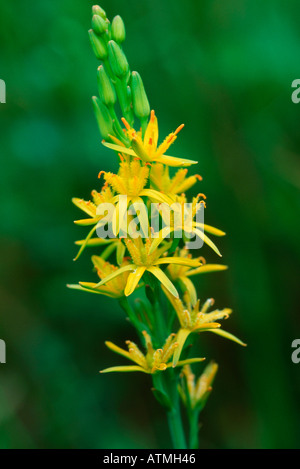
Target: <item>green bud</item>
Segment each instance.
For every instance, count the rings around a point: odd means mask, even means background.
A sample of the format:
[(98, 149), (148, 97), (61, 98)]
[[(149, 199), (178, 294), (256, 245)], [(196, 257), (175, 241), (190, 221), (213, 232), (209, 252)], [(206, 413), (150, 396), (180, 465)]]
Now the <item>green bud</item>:
[(95, 55), (99, 60), (105, 60), (107, 57), (107, 48), (105, 43), (102, 38), (98, 37), (92, 29), (89, 32), (90, 41)]
[(95, 15), (101, 16), (104, 19), (106, 19), (106, 13), (100, 6), (96, 5), (95, 4), (92, 8), (92, 14)]
[(135, 114), (138, 118), (142, 120), (146, 118), (150, 115), (150, 107), (149, 103), (144, 87), (142, 80), (138, 72), (132, 72), (131, 83), (131, 88), (133, 103), (133, 109)]
[(112, 106), (116, 103), (116, 95), (114, 87), (103, 66), (104, 65), (102, 65), (98, 67), (97, 74), (99, 93), (100, 98), (105, 105), (109, 107)]
[(114, 135), (113, 126), (113, 121), (107, 108), (101, 101), (100, 99), (94, 96), (92, 99), (93, 106), (95, 114), (102, 137), (106, 140), (110, 139), (109, 135)]
[(111, 29), (112, 39), (118, 43), (118, 44), (122, 44), (124, 41), (126, 36), (125, 27), (124, 23), (121, 17), (118, 15), (113, 18)]
[(92, 18), (92, 27), (95, 33), (100, 36), (108, 29), (108, 25), (106, 21), (100, 16), (98, 15), (94, 15)]
[(115, 41), (111, 40), (108, 44), (108, 55), (110, 64), (113, 72), (115, 76), (119, 78), (123, 78), (127, 73), (129, 69), (129, 67), (126, 56), (119, 46)]

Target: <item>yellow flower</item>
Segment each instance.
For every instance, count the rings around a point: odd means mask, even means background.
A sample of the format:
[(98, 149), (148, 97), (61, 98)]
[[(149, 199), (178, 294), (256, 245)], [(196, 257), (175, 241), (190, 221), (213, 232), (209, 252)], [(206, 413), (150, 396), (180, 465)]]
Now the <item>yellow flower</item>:
[(196, 235), (200, 238), (209, 246), (221, 257), (222, 256), (218, 248), (204, 232), (205, 231), (217, 236), (224, 236), (225, 234), (223, 231), (209, 225), (197, 222), (194, 219), (198, 211), (205, 206), (205, 202), (202, 199), (199, 203), (199, 198), (205, 196), (202, 194), (198, 194), (189, 205), (186, 205), (186, 199), (184, 195), (180, 197), (176, 196), (175, 202), (172, 206), (172, 211), (165, 205), (161, 206), (162, 219), (163, 219), (165, 226), (159, 233), (158, 236), (153, 243), (151, 249), (155, 250), (164, 239), (170, 236), (171, 233), (177, 231), (186, 233), (192, 236)]
[[(177, 334), (171, 334), (167, 339), (163, 347), (154, 351), (150, 335), (146, 331), (142, 331), (145, 339), (146, 354), (142, 353), (136, 344), (130, 341), (126, 342), (129, 351), (127, 351), (110, 342), (105, 342), (106, 346), (113, 351), (127, 358), (135, 363), (135, 365), (127, 366), (117, 366), (108, 368), (101, 371), (103, 373), (118, 371), (123, 372), (138, 371), (150, 374), (153, 374), (159, 371), (163, 371), (172, 366), (172, 362), (169, 362), (173, 355), (178, 345), (175, 339)], [(183, 366), (187, 364), (203, 361), (205, 358), (195, 358), (191, 359), (185, 360), (177, 363), (177, 366)]]
[(120, 268), (106, 277), (96, 286), (99, 287), (109, 282), (117, 276), (129, 271), (132, 271), (128, 278), (125, 289), (125, 296), (132, 294), (145, 272), (149, 272), (161, 282), (172, 296), (178, 297), (178, 293), (175, 287), (165, 273), (161, 270), (160, 266), (166, 264), (171, 264), (186, 265), (192, 267), (197, 267), (202, 264), (196, 259), (177, 257), (161, 257), (169, 248), (170, 244), (167, 244), (160, 248), (153, 251), (151, 251), (151, 246), (153, 242), (151, 238), (147, 238), (144, 243), (141, 237), (135, 239), (123, 238), (132, 260), (132, 263)]
[(224, 308), (223, 310), (215, 310), (209, 313), (207, 312), (214, 303), (214, 299), (208, 299), (203, 305), (200, 310), (200, 300), (197, 301), (194, 307), (192, 305), (185, 296), (186, 305), (179, 299), (170, 294), (168, 290), (162, 286), (164, 292), (174, 308), (177, 314), (181, 327), (177, 335), (177, 340), (179, 344), (178, 348), (177, 348), (173, 358), (173, 366), (176, 366), (176, 364), (179, 359), (181, 352), (188, 337), (192, 333), (197, 332), (210, 331), (229, 339), (242, 345), (246, 345), (233, 335), (219, 328), (222, 326), (215, 320), (227, 319), (232, 312), (232, 310), (228, 308)]
[(142, 132), (140, 131), (136, 132), (135, 129), (131, 128), (127, 121), (123, 117), (122, 120), (127, 130), (126, 134), (131, 143), (131, 148), (127, 148), (121, 141), (110, 135), (111, 139), (118, 144), (113, 144), (103, 141), (104, 145), (118, 152), (124, 153), (134, 157), (137, 157), (147, 163), (156, 162), (162, 163), (166, 165), (176, 167), (189, 166), (198, 162), (196, 161), (169, 156), (165, 155), (165, 153), (173, 142), (175, 141), (179, 132), (183, 128), (183, 124), (178, 127), (175, 132), (171, 132), (161, 144), (162, 145), (157, 146), (158, 142), (158, 126), (157, 119), (153, 110), (152, 109), (149, 123), (145, 132), (144, 138), (142, 138)]
[[(155, 190), (145, 188), (148, 180), (150, 168), (148, 164), (143, 165), (140, 160), (136, 158), (131, 161), (126, 161), (120, 154), (121, 160), (118, 175), (110, 172), (100, 171), (98, 178), (104, 173), (104, 179), (109, 186), (116, 192), (121, 195), (127, 195), (127, 205), (130, 202), (143, 202), (141, 198), (143, 196), (147, 196), (151, 200), (161, 203), (172, 203), (171, 199), (163, 194)], [(110, 201), (115, 204), (119, 199), (117, 195)]]
[[(124, 290), (129, 276), (129, 272), (125, 271), (120, 276), (114, 277), (112, 281), (107, 285), (97, 286), (97, 284), (90, 282), (81, 282), (77, 285), (68, 285), (69, 288), (100, 294), (113, 298), (121, 298), (124, 294)], [(101, 256), (92, 256), (92, 261), (100, 279), (102, 279), (110, 275), (118, 270), (118, 267), (105, 261)], [(129, 264), (125, 261), (121, 264), (121, 268)]]
[[(206, 264), (204, 257), (199, 257), (198, 260), (203, 264), (196, 268), (191, 268), (190, 266), (170, 264), (168, 267), (166, 272), (172, 281), (173, 282), (178, 282), (183, 292), (187, 292), (189, 296), (191, 304), (194, 306), (197, 301), (197, 295), (195, 287), (193, 283), (189, 277), (194, 275), (208, 272), (212, 272), (225, 270), (228, 268), (226, 265), (212, 264)], [(190, 258), (191, 256), (187, 249), (183, 249), (174, 251), (176, 256)]]
[(169, 172), (169, 167), (165, 166), (161, 163), (156, 163), (151, 166), (150, 177), (151, 187), (164, 193), (171, 195), (180, 194), (185, 192), (193, 186), (197, 181), (201, 181), (202, 177), (199, 175), (193, 175), (186, 178), (187, 172), (188, 172), (187, 168), (183, 168), (179, 169), (173, 177), (170, 177)]
[(182, 375), (182, 385), (180, 385), (178, 390), (185, 405), (191, 409), (201, 411), (205, 405), (208, 398), (212, 390), (212, 384), (214, 380), (216, 374), (218, 370), (218, 366), (215, 362), (211, 361), (205, 368), (203, 373), (200, 376), (196, 383), (195, 376), (192, 372), (190, 365), (185, 365), (182, 370), (181, 377)]
[(95, 190), (92, 191), (92, 201), (86, 201), (82, 199), (77, 198), (73, 198), (72, 201), (75, 205), (87, 214), (90, 218), (77, 220), (74, 223), (81, 226), (86, 226), (95, 225), (90, 231), (85, 240), (80, 240), (75, 243), (81, 246), (74, 260), (77, 260), (87, 245), (88, 246), (100, 246), (111, 243), (116, 240), (112, 239), (92, 238), (92, 237), (96, 230), (99, 222), (104, 215), (97, 215), (97, 208), (99, 204), (104, 203), (114, 203), (114, 194), (110, 188), (106, 184), (102, 189), (100, 193)]

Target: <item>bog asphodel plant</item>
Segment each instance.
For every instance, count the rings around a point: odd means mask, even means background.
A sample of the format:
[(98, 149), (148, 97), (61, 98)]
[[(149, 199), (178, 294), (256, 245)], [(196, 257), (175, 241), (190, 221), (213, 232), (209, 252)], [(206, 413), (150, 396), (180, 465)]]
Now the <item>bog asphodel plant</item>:
[[(197, 211), (205, 207), (205, 196), (201, 193), (189, 203), (190, 227), (185, 231), (183, 216), (173, 213), (168, 222), (157, 234), (150, 228), (140, 232), (129, 230), (124, 236), (124, 224), (120, 215), (124, 208), (124, 196), (127, 215), (125, 227), (129, 228), (137, 213), (130, 209), (137, 203), (149, 207), (153, 203), (169, 208), (175, 203), (179, 209), (188, 203), (186, 192), (201, 181), (201, 176), (188, 173), (187, 167), (196, 164), (194, 160), (166, 155), (184, 125), (181, 125), (160, 143), (159, 139), (158, 122), (155, 112), (151, 110), (141, 77), (137, 72), (131, 72), (123, 47), (125, 28), (122, 20), (118, 15), (110, 22), (101, 6), (93, 6), (92, 11), (92, 28), (89, 32), (92, 47), (96, 57), (102, 62), (97, 71), (99, 97), (92, 97), (95, 114), (103, 140), (103, 145), (114, 152), (119, 162), (118, 173), (100, 171), (99, 178), (104, 184), (97, 190), (93, 190), (91, 200), (73, 199), (74, 204), (86, 215), (74, 223), (91, 227), (86, 238), (75, 243), (80, 247), (75, 259), (79, 257), (88, 245), (98, 250), (92, 257), (92, 262), (98, 278), (93, 282), (80, 282), (69, 287), (88, 292), (105, 295), (113, 299), (117, 299), (136, 330), (141, 342), (140, 346), (127, 339), (127, 350), (107, 341), (108, 348), (125, 358), (123, 365), (105, 368), (101, 373), (118, 372), (142, 372), (152, 376), (152, 393), (167, 412), (174, 448), (196, 448), (198, 444), (198, 419), (211, 391), (211, 385), (217, 371), (217, 365), (211, 362), (196, 382), (190, 365), (204, 361), (204, 357), (192, 357), (192, 344), (199, 340), (199, 333), (208, 331), (244, 345), (238, 338), (221, 328), (220, 320), (228, 318), (231, 312), (230, 308), (212, 309), (214, 299), (200, 302), (192, 279), (199, 274), (224, 270), (226, 266), (215, 263), (210, 264), (187, 249), (186, 232), (199, 238), (214, 251), (214, 256), (221, 256), (220, 251), (209, 236), (224, 236), (223, 231), (195, 220)], [(180, 397), (186, 409), (189, 423), (189, 447), (181, 418)], [(112, 229), (109, 237), (100, 237), (97, 228), (111, 223)], [(148, 220), (148, 211), (140, 210), (135, 227)], [(104, 204), (111, 204), (114, 214), (107, 218), (101, 210)], [(166, 219), (163, 210), (158, 214), (162, 225)], [(178, 236), (180, 230), (184, 235)]]

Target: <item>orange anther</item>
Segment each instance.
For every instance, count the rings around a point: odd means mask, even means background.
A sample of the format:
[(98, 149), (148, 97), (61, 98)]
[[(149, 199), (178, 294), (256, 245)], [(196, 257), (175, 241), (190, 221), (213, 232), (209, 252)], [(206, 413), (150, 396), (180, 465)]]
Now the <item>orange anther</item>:
[(153, 122), (154, 122), (155, 116), (155, 111), (153, 110), (151, 110), (150, 121)]
[(195, 175), (196, 179), (198, 179), (200, 181), (204, 180), (203, 179), (201, 175), (197, 174)]
[(102, 174), (105, 174), (105, 171), (100, 171), (98, 175), (99, 180), (100, 179)]
[(176, 135), (181, 131), (184, 126), (184, 124), (181, 124), (176, 130), (174, 133), (174, 135)]
[(125, 126), (127, 130), (130, 130), (130, 125), (129, 124), (123, 116), (121, 119), (121, 120)]

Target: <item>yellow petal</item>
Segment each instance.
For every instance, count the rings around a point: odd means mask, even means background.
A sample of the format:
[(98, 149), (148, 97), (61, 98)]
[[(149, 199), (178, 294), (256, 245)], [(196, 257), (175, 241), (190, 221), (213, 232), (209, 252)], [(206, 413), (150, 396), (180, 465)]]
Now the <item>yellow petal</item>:
[(100, 371), (100, 373), (119, 372), (133, 372), (137, 371), (146, 373), (150, 373), (141, 367), (137, 366), (116, 366), (114, 367), (107, 368), (105, 369)]
[(116, 345), (109, 341), (106, 341), (105, 344), (108, 348), (118, 354), (127, 358), (132, 361), (132, 358), (129, 352)]
[(172, 200), (167, 196), (163, 194), (162, 193), (152, 189), (143, 189), (140, 193), (139, 195), (142, 196), (147, 196), (151, 199), (155, 200), (161, 203), (167, 203), (165, 204), (170, 205), (172, 204)]
[(227, 332), (222, 329), (206, 329), (210, 331), (210, 332), (214, 332), (216, 334), (233, 341), (243, 346), (247, 346), (248, 345), (242, 342), (242, 341), (232, 334)]
[(177, 365), (175, 366), (184, 366), (189, 364), (201, 362), (205, 360), (207, 358), (193, 358), (189, 359), (183, 360), (178, 361)]
[(187, 339), (191, 331), (187, 329), (180, 329), (177, 335), (176, 340), (178, 344), (178, 346), (175, 351), (173, 358), (173, 367), (177, 367), (176, 366), (179, 360), (182, 350)]
[(96, 214), (96, 205), (93, 203), (89, 201), (86, 201), (82, 199), (76, 198), (72, 198), (72, 202), (79, 208), (92, 217), (94, 217)]
[(102, 144), (107, 147), (118, 152), (119, 154), (119, 152), (131, 155), (132, 156), (137, 157), (136, 153), (131, 149), (126, 147), (121, 146), (114, 144), (109, 143), (105, 141), (102, 141)]
[(157, 249), (161, 242), (163, 242), (165, 238), (169, 236), (169, 235), (173, 230), (173, 229), (169, 227), (165, 227), (158, 233), (158, 237), (154, 238), (154, 239), (152, 242), (149, 252), (149, 254), (151, 254)]
[(192, 259), (180, 257), (164, 257), (155, 261), (154, 265), (165, 264), (172, 264), (188, 266), (193, 267), (197, 267), (201, 265), (201, 263), (196, 259)]
[(156, 161), (172, 167), (182, 167), (189, 166), (193, 164), (197, 164), (199, 162), (192, 160), (179, 158), (171, 156), (163, 155), (156, 158), (153, 158), (153, 161)]
[(174, 285), (173, 284), (166, 275), (161, 269), (155, 266), (150, 266), (147, 270), (153, 274), (165, 287), (174, 297), (178, 298), (179, 296), (177, 291)]
[(87, 226), (92, 225), (98, 222), (99, 218), (98, 216), (97, 218), (93, 218), (85, 219), (76, 220), (73, 222), (77, 225), (83, 226)]
[(75, 262), (78, 259), (88, 243), (88, 242), (93, 235), (97, 228), (98, 224), (96, 224), (89, 233), (83, 244), (81, 246), (74, 260)]
[(189, 296), (192, 306), (196, 306), (195, 305), (197, 301), (197, 293), (195, 287), (193, 283), (190, 279), (185, 276), (183, 276), (179, 278), (179, 280), (180, 282), (187, 291), (189, 295)]
[(133, 293), (146, 269), (146, 267), (138, 267), (135, 271), (131, 273), (128, 277), (127, 283), (125, 289), (125, 296), (128, 296)]
[[(106, 239), (100, 238), (96, 237), (98, 238), (93, 238), (87, 241), (86, 246), (94, 246), (105, 245), (115, 241), (115, 239)], [(86, 242), (86, 240), (79, 240), (75, 242), (75, 244), (80, 246)]]
[(205, 264), (195, 269), (191, 270), (186, 273), (187, 278), (188, 277), (199, 274), (211, 272), (227, 270), (228, 268), (229, 267), (225, 265), (213, 264)]
[(199, 228), (212, 234), (218, 236), (223, 236), (227, 234), (221, 230), (206, 224), (205, 224), (194, 222), (194, 225)]
[(127, 271), (133, 270), (137, 269), (135, 265), (128, 265), (123, 267), (122, 267), (117, 270), (106, 277), (97, 284), (96, 287), (98, 287), (107, 283), (113, 279)]
[(221, 253), (220, 252), (216, 246), (203, 232), (196, 228), (192, 231), (196, 234), (209, 246), (221, 257), (222, 257)]

